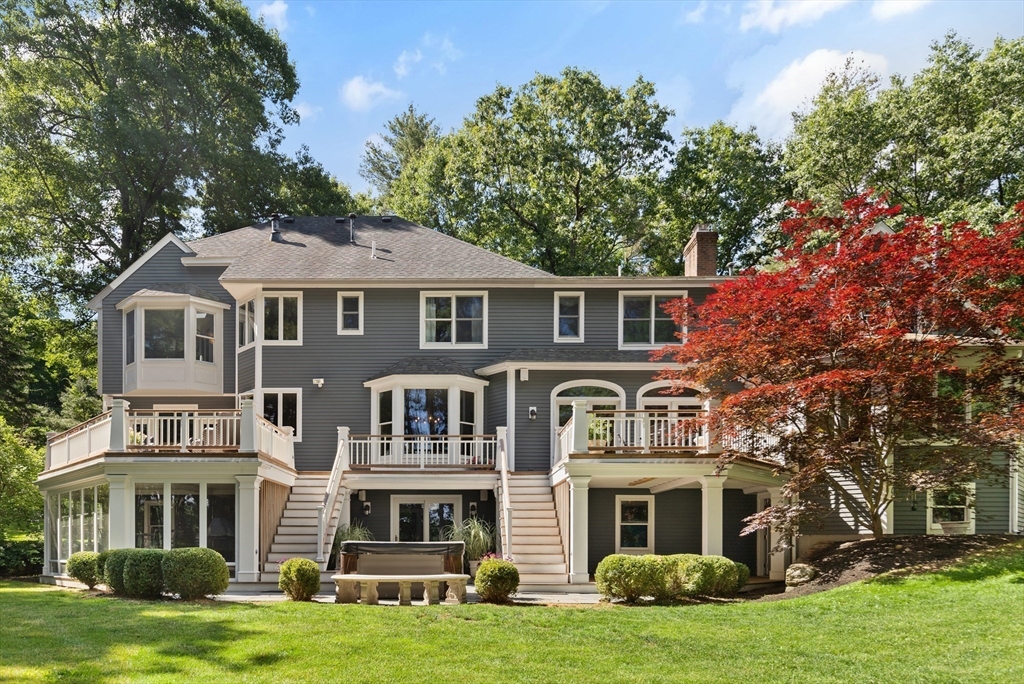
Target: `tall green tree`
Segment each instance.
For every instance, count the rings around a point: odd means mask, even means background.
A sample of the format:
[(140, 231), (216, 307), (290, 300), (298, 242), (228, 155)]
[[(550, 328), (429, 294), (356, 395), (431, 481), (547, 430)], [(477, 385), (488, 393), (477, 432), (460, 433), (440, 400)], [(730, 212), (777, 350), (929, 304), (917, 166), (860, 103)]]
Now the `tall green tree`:
[(0, 0), (0, 235), (6, 266), (24, 268), (37, 284), (60, 290), (72, 301), (81, 301), (126, 267), (167, 231), (184, 229), (198, 207), (215, 215), (218, 203), (243, 203), (251, 187), (232, 178), (243, 168), (253, 187), (265, 187), (264, 172), (275, 178), (282, 125), (297, 120), (289, 103), (299, 86), (283, 40), (254, 19), (239, 0), (164, 0), (160, 2), (91, 0)]
[(822, 203), (823, 210), (836, 211), (845, 200), (871, 187), (886, 193), (908, 213), (948, 222), (967, 220), (984, 230), (1012, 217), (1013, 206), (1024, 199), (1024, 39), (998, 40), (984, 54), (952, 33), (933, 45), (927, 66), (909, 79), (895, 75), (884, 88), (877, 76), (850, 62), (846, 69), (829, 77), (808, 112), (795, 115), (795, 131), (787, 143), (786, 158), (798, 195)]
[(718, 270), (724, 273), (734, 268), (754, 265), (764, 256), (773, 252), (783, 242), (777, 226), (793, 188), (785, 179), (781, 146), (761, 140), (753, 128), (742, 131), (720, 121), (706, 128), (688, 128), (683, 131), (672, 166), (662, 185), (667, 214), (659, 230), (652, 232), (644, 246), (644, 256), (650, 260), (652, 272), (665, 275), (683, 275), (683, 249), (696, 226), (705, 224), (710, 226), (719, 233)]
[(480, 100), (459, 131), (430, 145), (394, 184), (390, 202), (397, 213), (418, 220), (433, 220), (440, 230), (559, 275), (611, 274), (624, 262), (629, 272), (646, 268), (637, 248), (658, 210), (658, 173), (669, 153), (670, 136), (665, 129), (670, 111), (656, 103), (654, 86), (641, 78), (627, 89), (605, 86), (594, 73), (568, 67), (558, 77), (539, 75), (517, 90), (502, 86)]
[(404, 169), (431, 143), (440, 137), (440, 130), (431, 117), (416, 111), (414, 105), (410, 104), (407, 110), (397, 115), (385, 124), (385, 131), (381, 136), (380, 141), (372, 140), (367, 141), (359, 170), (360, 174), (376, 191), (380, 198), (388, 198), (393, 184), (401, 175)]
[(35, 482), (43, 467), (43, 456), (42, 449), (28, 445), (20, 438), (15, 430), (0, 415), (0, 541), (9, 533), (41, 532), (43, 520), (43, 502), (41, 493)]

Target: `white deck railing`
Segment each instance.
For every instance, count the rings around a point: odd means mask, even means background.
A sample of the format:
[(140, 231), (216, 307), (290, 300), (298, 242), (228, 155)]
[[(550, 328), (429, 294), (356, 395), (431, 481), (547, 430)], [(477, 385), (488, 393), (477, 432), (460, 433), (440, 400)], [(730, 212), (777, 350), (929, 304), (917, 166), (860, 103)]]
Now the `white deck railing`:
[(279, 427), (267, 420), (261, 416), (255, 416), (256, 430), (256, 450), (265, 454), (294, 468), (294, 459), (293, 432), (290, 426)]
[(497, 445), (496, 435), (455, 435), (451, 436), (389, 435), (356, 435), (349, 438), (349, 464), (353, 467), (388, 466), (413, 466), (424, 468), (435, 466), (459, 466), (473, 468), (493, 469), (496, 463)]
[(48, 436), (45, 461), (45, 470), (56, 468), (97, 455), (109, 449), (111, 429), (111, 413), (108, 411), (74, 427), (64, 432)]
[(207, 450), (234, 450), (240, 447), (241, 415), (240, 410), (203, 410), (172, 412), (149, 410), (132, 410), (126, 412), (127, 437), (125, 443), (126, 451), (147, 451), (170, 450), (182, 451)]
[[(574, 407), (574, 414), (557, 433), (555, 463), (561, 462), (572, 454), (590, 454), (597, 458), (603, 455), (693, 452), (705, 452), (709, 450), (708, 434), (697, 411), (648, 411), (644, 410), (584, 411), (579, 407)], [(582, 425), (577, 423), (583, 417)]]
[(506, 427), (499, 427), (497, 436), (498, 456), (498, 464), (501, 486), (501, 509), (503, 525), (499, 528), (504, 530), (501, 540), (502, 555), (514, 559), (512, 547), (513, 532), (511, 527), (513, 509), (510, 498), (510, 488), (509, 477), (510, 465), (508, 456), (507, 431)]

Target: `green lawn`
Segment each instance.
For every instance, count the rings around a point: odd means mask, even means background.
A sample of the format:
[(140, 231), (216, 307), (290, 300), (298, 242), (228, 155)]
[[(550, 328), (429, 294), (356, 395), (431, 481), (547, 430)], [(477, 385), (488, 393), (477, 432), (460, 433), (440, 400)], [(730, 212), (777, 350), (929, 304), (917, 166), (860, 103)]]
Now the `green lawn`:
[(1018, 541), (1005, 551), (932, 574), (857, 584), (803, 598), (777, 602), (667, 607), (496, 607), (479, 605), (399, 608), (316, 604), (194, 604), (119, 600), (17, 582), (0, 583), (0, 681), (203, 681), (689, 681), (852, 681), (1024, 681), (1024, 543)]

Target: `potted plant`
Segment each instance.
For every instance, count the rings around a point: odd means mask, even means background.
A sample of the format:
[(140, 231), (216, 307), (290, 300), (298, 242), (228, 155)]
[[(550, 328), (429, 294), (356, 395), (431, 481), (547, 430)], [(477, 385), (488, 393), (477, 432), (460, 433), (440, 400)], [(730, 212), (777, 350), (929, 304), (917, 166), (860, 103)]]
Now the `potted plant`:
[(370, 530), (358, 522), (352, 524), (339, 526), (335, 534), (331, 556), (337, 558), (336, 571), (345, 575), (346, 569), (344, 563), (343, 555), (340, 551), (340, 546), (343, 541), (373, 541), (374, 538)]
[(492, 550), (494, 545), (495, 533), (494, 526), (490, 523), (475, 517), (471, 517), (458, 524), (444, 528), (444, 537), (446, 541), (462, 541), (465, 545), (465, 553), (468, 561), (470, 580), (475, 580), (476, 572), (482, 556)]

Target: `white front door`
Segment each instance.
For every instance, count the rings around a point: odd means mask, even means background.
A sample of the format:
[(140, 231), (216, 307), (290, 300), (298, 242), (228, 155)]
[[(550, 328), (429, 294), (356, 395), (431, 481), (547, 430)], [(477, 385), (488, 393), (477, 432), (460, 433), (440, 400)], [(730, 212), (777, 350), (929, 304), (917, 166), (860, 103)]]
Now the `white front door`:
[(391, 496), (391, 536), (393, 541), (443, 541), (443, 529), (462, 521), (461, 504), (461, 495), (418, 496), (420, 495), (400, 496)]

